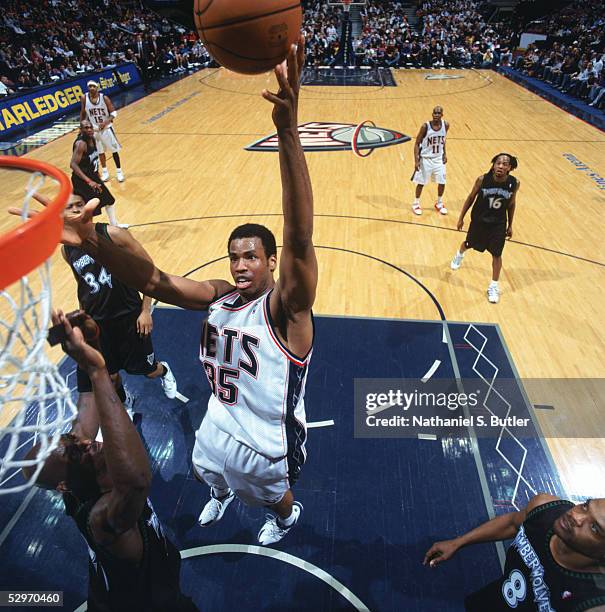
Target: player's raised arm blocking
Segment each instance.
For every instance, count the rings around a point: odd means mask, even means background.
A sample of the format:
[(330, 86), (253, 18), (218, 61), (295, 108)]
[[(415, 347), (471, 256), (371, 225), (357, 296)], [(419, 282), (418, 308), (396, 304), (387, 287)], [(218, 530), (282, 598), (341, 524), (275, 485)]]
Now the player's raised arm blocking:
[(316, 257), (312, 240), (313, 228), (313, 194), (307, 166), (298, 133), (298, 106), (300, 70), (304, 64), (304, 37), (300, 37), (297, 47), (293, 45), (286, 61), (276, 67), (275, 73), (279, 87), (277, 94), (264, 90), (263, 97), (274, 104), (272, 116), (279, 137), (279, 154), (282, 188), (282, 204), (284, 220), (282, 253), (280, 261), (279, 278), (271, 303), (271, 309), (277, 322), (284, 321), (279, 327), (286, 332), (289, 347), (295, 354), (304, 355), (311, 349), (313, 332), (310, 312), (314, 302), (318, 277)]
[[(98, 205), (99, 200), (93, 199), (84, 206), (68, 206), (64, 214), (64, 227), (61, 241), (65, 244), (82, 248), (125, 284), (138, 290), (144, 294), (164, 302), (191, 309), (204, 309), (217, 297), (233, 289), (233, 285), (223, 280), (195, 281), (166, 273), (157, 268), (150, 256), (138, 241), (126, 230), (113, 226), (92, 223), (92, 216)], [(48, 198), (41, 196), (36, 198), (42, 205), (47, 206), (49, 202)], [(11, 214), (21, 215), (20, 209), (8, 208)], [(38, 212), (32, 210), (27, 215), (34, 216)]]

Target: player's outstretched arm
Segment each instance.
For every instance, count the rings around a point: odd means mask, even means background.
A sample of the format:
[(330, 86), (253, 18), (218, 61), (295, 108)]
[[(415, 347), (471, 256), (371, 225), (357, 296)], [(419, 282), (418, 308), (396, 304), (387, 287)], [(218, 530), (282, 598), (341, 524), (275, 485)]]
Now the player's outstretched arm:
[(62, 324), (67, 335), (62, 347), (89, 376), (93, 385), (94, 400), (104, 440), (103, 447), (106, 468), (112, 484), (110, 493), (102, 496), (92, 509), (90, 516), (90, 528), (96, 542), (111, 547), (120, 537), (133, 538), (140, 543), (140, 534), (134, 528), (143, 508), (151, 482), (151, 472), (148, 458), (141, 439), (117, 395), (105, 366), (105, 361), (100, 353), (85, 342), (82, 332), (79, 328), (73, 328), (63, 312), (53, 312), (53, 324)]
[(282, 204), (284, 220), (283, 245), (280, 261), (279, 280), (275, 294), (289, 322), (301, 322), (301, 314), (304, 321), (302, 327), (308, 327), (308, 351), (312, 340), (312, 327), (310, 321), (310, 311), (314, 302), (317, 284), (317, 263), (312, 239), (313, 231), (313, 195), (308, 169), (298, 133), (298, 105), (300, 72), (304, 64), (304, 37), (300, 36), (297, 46), (293, 45), (286, 61), (274, 68), (279, 88), (277, 95), (263, 90), (263, 97), (273, 103), (273, 120), (278, 132), (280, 165), (282, 188)]
[(108, 238), (94, 230), (88, 236), (82, 247), (112, 273), (127, 285), (138, 290), (147, 296), (188, 309), (199, 310), (206, 309), (213, 300), (234, 288), (229, 282), (221, 280), (196, 281), (167, 273), (157, 268), (149, 255), (140, 243), (126, 230), (113, 226), (101, 226), (107, 228)]
[(526, 507), (518, 511), (505, 514), (494, 518), (488, 521), (459, 537), (449, 540), (434, 543), (425, 554), (423, 564), (434, 567), (444, 561), (450, 560), (460, 548), (473, 544), (485, 542), (494, 542), (514, 538), (525, 519), (529, 511), (538, 506), (558, 498), (549, 494), (539, 494), (532, 498)]
[[(149, 255), (138, 241), (126, 230), (112, 226), (106, 226), (110, 239), (98, 234), (92, 219), (99, 200), (95, 198), (88, 202), (82, 210), (64, 212), (64, 225), (61, 240), (63, 244), (82, 248), (125, 284), (163, 302), (194, 310), (204, 310), (216, 298), (234, 289), (233, 285), (223, 280), (195, 281), (166, 273), (158, 269)], [(35, 198), (44, 205), (48, 205), (49, 199), (43, 196)], [(8, 211), (16, 216), (21, 214), (20, 209), (12, 207)], [(32, 217), (39, 213), (31, 209), (27, 216)]]

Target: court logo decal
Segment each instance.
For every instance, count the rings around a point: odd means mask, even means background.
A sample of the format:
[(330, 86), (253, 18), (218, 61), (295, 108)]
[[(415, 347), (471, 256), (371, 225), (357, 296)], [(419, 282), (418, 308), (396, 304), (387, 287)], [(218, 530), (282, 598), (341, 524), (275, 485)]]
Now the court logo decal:
[(449, 80), (460, 79), (464, 78), (464, 75), (437, 74), (427, 74), (425, 78), (425, 80)]
[[(298, 130), (302, 146), (305, 151), (349, 151), (353, 149), (352, 140), (356, 138), (356, 148), (360, 150), (371, 150), (403, 143), (412, 139), (401, 132), (371, 125), (359, 124), (315, 122), (309, 122), (298, 126)], [(261, 151), (278, 152), (278, 134), (274, 133), (247, 146), (244, 150), (253, 151)]]

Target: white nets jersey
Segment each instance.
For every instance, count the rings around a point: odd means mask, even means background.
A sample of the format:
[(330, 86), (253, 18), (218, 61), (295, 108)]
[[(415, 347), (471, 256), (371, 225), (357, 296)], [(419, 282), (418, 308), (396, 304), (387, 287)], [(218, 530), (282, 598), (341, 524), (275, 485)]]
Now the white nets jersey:
[(288, 457), (290, 475), (295, 477), (305, 458), (306, 421), (304, 403), (305, 386), (311, 352), (302, 360), (290, 353), (277, 338), (272, 325), (269, 304), (271, 292), (245, 304), (237, 292), (233, 292), (210, 304), (208, 318), (204, 325), (199, 355), (212, 391), (206, 417), (217, 427), (260, 454), (273, 459)]
[(431, 125), (431, 121), (426, 123), (426, 134), (421, 144), (420, 155), (423, 158), (437, 159), (441, 160), (444, 152), (446, 133), (445, 121), (442, 120), (440, 130), (434, 130)]
[(85, 108), (87, 116), (95, 130), (98, 130), (100, 125), (109, 117), (109, 113), (103, 93), (99, 93), (99, 97), (96, 103), (92, 102), (88, 93), (85, 93)]

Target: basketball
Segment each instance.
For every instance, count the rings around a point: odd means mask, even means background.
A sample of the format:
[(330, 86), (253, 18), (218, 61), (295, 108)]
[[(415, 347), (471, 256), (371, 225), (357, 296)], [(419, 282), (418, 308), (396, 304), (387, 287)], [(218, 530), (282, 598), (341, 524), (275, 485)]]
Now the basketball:
[(269, 71), (286, 58), (290, 46), (298, 40), (302, 21), (302, 12), (300, 3), (295, 0), (195, 0), (193, 9), (195, 25), (200, 38), (210, 53), (218, 63), (232, 71), (245, 74), (257, 74)]

